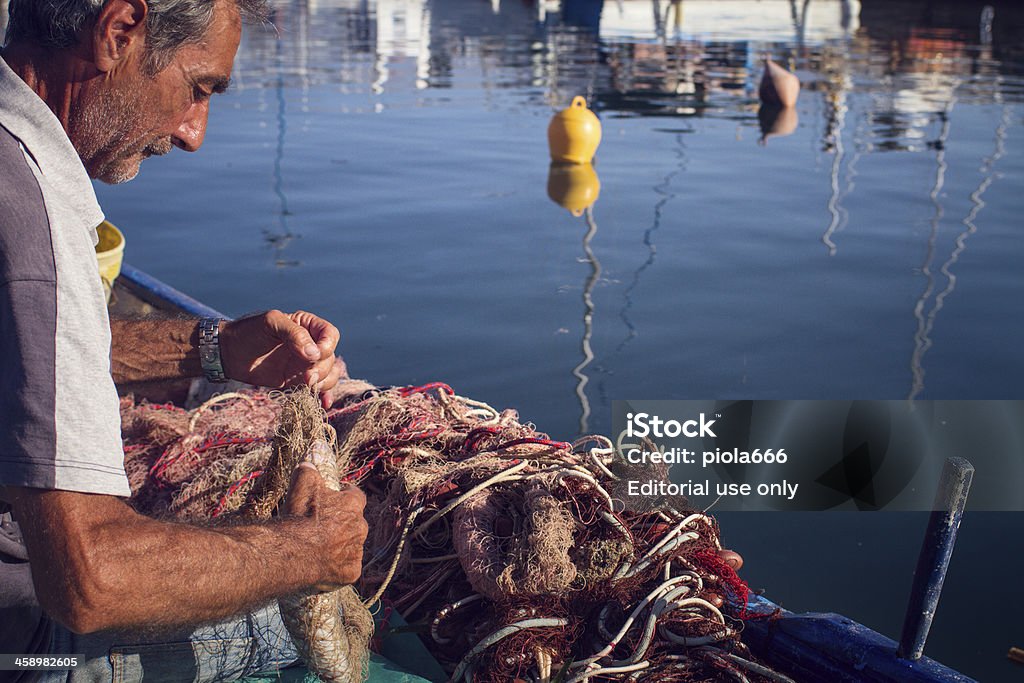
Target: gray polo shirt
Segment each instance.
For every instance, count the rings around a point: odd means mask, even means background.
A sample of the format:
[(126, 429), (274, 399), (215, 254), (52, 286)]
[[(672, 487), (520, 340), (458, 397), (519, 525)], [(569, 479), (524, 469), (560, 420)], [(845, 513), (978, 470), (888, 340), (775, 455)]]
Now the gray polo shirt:
[(0, 359), (0, 485), (56, 489), (127, 496), (130, 492), (123, 466), (118, 398), (110, 372), (110, 330), (95, 252), (96, 226), (104, 219), (88, 175), (59, 121), (39, 97), (0, 58)]
[[(0, 486), (28, 487), (127, 496), (130, 492), (123, 465), (118, 398), (110, 373), (110, 330), (95, 252), (96, 227), (103, 219), (91, 182), (63, 127), (45, 103), (0, 59)], [(30, 573), (13, 535), (0, 533), (0, 632), (19, 621), (22, 629), (33, 629), (36, 625), (4, 608), (17, 608), (24, 614), (34, 596), (26, 582)], [(0, 514), (6, 508), (0, 489)]]

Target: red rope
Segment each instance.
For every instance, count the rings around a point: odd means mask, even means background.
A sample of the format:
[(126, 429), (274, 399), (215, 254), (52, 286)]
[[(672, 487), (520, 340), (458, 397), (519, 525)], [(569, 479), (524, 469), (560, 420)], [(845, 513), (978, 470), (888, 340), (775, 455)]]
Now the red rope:
[(162, 486), (167, 470), (173, 465), (184, 458), (193, 454), (202, 454), (208, 451), (224, 447), (268, 442), (270, 437), (247, 436), (231, 432), (223, 432), (209, 435), (203, 442), (192, 448), (175, 453), (170, 452), (170, 446), (166, 449), (150, 468), (149, 475), (158, 485)]
[(426, 393), (436, 389), (449, 395), (455, 395), (454, 391), (448, 384), (441, 382), (432, 382), (423, 385), (402, 387), (397, 390), (400, 397), (406, 397), (415, 393)]
[(163, 410), (180, 413), (186, 413), (188, 411), (169, 402), (161, 404), (149, 403), (141, 403), (136, 407), (140, 410)]
[(389, 619), (394, 610), (394, 605), (390, 600), (384, 599), (382, 601), (383, 609), (381, 615), (381, 619), (378, 624), (371, 642), (370, 649), (379, 654), (381, 650), (383, 637), (390, 631)]
[[(416, 393), (427, 393), (436, 389), (449, 395), (455, 395), (454, 391), (448, 384), (441, 382), (433, 382), (422, 385), (401, 387), (394, 389), (400, 397), (404, 398)], [(371, 396), (345, 406), (340, 408), (333, 408), (327, 411), (327, 415), (328, 419), (343, 415), (354, 413), (361, 409), (367, 401), (371, 400), (374, 396)]]
[(380, 460), (398, 448), (439, 436), (445, 431), (444, 427), (429, 423), (429, 416), (419, 415), (410, 420), (408, 424), (395, 433), (374, 439), (362, 445), (355, 455), (355, 459), (370, 456), (361, 467), (343, 476), (343, 481), (357, 481), (370, 472)]
[(496, 435), (501, 432), (501, 428), (494, 426), (483, 426), (471, 430), (466, 436), (463, 446), (463, 450), (468, 453), (473, 453), (477, 451), (481, 442), (488, 437)]
[(263, 474), (265, 470), (255, 470), (244, 476), (237, 482), (231, 485), (218, 504), (212, 513), (212, 517), (217, 517), (223, 512), (231, 496), (239, 490), (245, 484), (257, 478)]
[(741, 579), (731, 565), (721, 558), (713, 547), (695, 553), (692, 557), (694, 561), (707, 571), (718, 576), (729, 597), (740, 609), (736, 617), (742, 620), (747, 618), (747, 606), (750, 590), (746, 582)]

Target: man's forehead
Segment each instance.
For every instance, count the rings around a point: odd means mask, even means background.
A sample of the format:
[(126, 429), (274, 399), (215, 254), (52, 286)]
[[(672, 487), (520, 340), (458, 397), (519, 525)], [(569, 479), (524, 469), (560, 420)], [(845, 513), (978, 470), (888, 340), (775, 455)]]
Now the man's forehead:
[(232, 71), (234, 52), (215, 52), (207, 51), (201, 43), (193, 46), (185, 46), (180, 50), (175, 60), (184, 78), (191, 83), (221, 92), (229, 86)]
[(221, 0), (217, 6), (212, 23), (203, 39), (195, 44), (183, 46), (179, 52), (180, 62), (184, 70), (192, 81), (220, 92), (228, 87), (234, 60), (240, 41), (242, 25), (240, 15), (234, 2)]
[(202, 54), (197, 57), (211, 65), (216, 65), (230, 73), (230, 69), (239, 46), (242, 32), (242, 23), (241, 16), (236, 4), (231, 0), (222, 0), (216, 4), (212, 22), (200, 42), (190, 46)]

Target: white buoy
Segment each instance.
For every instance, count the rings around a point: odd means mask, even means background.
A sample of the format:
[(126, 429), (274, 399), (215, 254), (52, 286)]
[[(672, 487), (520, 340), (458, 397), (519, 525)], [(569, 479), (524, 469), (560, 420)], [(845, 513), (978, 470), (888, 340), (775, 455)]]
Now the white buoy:
[(775, 104), (785, 107), (793, 107), (796, 103), (800, 88), (799, 78), (765, 56), (765, 67), (759, 90), (759, 96), (762, 102), (769, 104)]

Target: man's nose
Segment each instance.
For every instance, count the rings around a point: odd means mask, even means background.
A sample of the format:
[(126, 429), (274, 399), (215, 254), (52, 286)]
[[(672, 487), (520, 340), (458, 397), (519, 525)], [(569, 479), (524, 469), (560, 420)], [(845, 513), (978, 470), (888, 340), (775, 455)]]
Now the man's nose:
[(173, 143), (179, 148), (191, 152), (195, 152), (200, 148), (204, 140), (209, 110), (208, 102), (197, 102), (192, 105), (181, 124), (172, 136)]

